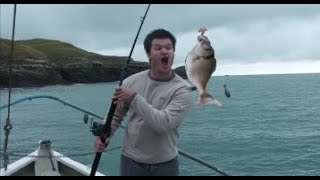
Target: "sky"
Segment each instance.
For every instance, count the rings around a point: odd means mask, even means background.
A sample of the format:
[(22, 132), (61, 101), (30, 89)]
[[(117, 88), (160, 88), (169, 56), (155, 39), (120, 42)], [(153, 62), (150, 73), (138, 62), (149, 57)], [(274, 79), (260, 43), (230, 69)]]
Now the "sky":
[[(320, 73), (320, 4), (314, 4), (180, 4), (152, 4), (146, 18), (133, 51), (132, 58), (137, 61), (148, 61), (142, 43), (145, 36), (155, 28), (162, 28), (169, 30), (176, 36), (177, 42), (173, 67), (184, 65), (186, 55), (188, 54), (196, 43), (199, 28), (205, 26), (208, 30), (205, 34), (210, 40), (215, 51), (217, 62), (217, 68), (213, 75), (281, 74), (288, 73)], [(70, 43), (84, 50), (104, 55), (129, 56), (136, 35), (140, 25), (140, 21), (146, 10), (148, 4), (83, 4), (54, 4), (50, 5), (44, 4), (17, 4), (15, 39), (20, 40), (37, 38), (54, 39)], [(12, 32), (13, 4), (1, 4), (0, 9), (1, 16), (0, 21), (1, 29), (0, 34), (1, 38), (11, 39)]]

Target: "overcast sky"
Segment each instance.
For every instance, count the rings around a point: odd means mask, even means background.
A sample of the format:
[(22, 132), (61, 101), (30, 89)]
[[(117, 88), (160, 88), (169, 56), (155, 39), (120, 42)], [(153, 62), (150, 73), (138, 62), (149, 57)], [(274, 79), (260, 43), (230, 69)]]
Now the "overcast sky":
[[(293, 73), (320, 72), (320, 5), (314, 4), (307, 5), (295, 4), (274, 5), (242, 4), (227, 5), (221, 4), (179, 4), (175, 5), (153, 4), (146, 18), (133, 53), (133, 59), (139, 61), (148, 61), (141, 43), (148, 32), (156, 28), (164, 28), (169, 30), (177, 37), (176, 53), (174, 67), (184, 65), (184, 61), (187, 54), (196, 43), (197, 31), (199, 27), (208, 27), (206, 34), (211, 41), (216, 53), (217, 69), (213, 75)], [(70, 43), (85, 50), (105, 55), (111, 55), (128, 56), (135, 37), (140, 24), (140, 19), (144, 14), (148, 4), (137, 4), (119, 5), (115, 4), (83, 5), (70, 4), (54, 5), (19, 4), (17, 7), (16, 28), (15, 40), (38, 38), (54, 39)], [(1, 38), (11, 39), (12, 28), (13, 5), (1, 5)]]

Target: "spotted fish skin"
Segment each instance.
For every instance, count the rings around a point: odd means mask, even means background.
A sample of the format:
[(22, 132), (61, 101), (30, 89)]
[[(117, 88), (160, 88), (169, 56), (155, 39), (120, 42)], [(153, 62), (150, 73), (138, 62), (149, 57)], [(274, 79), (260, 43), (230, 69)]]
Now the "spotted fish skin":
[(214, 104), (212, 105), (222, 106), (222, 104), (210, 94), (206, 90), (208, 82), (216, 68), (215, 52), (208, 37), (204, 36), (204, 32), (208, 29), (204, 28), (200, 28), (199, 31), (200, 34), (198, 35), (196, 44), (193, 48), (188, 54), (185, 61), (185, 65), (186, 71), (188, 78), (194, 85), (198, 90), (198, 99), (197, 103), (200, 105)]

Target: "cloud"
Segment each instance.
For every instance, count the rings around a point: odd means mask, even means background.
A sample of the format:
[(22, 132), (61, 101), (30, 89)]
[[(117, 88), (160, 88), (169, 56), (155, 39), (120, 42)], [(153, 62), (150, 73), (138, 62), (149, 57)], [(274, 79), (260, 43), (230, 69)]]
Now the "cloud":
[(262, 74), (276, 74), (309, 73), (319, 73), (320, 71), (320, 60), (303, 60), (301, 61), (293, 61), (289, 62), (287, 61), (269, 62), (247, 63), (240, 63), (234, 62), (236, 63), (223, 64), (217, 65), (217, 69), (214, 73), (213, 75), (215, 76), (232, 75), (248, 75), (257, 74), (255, 75)]
[[(231, 5), (221, 4), (153, 4), (144, 23), (132, 56), (137, 61), (148, 61), (142, 45), (143, 38), (154, 28), (164, 28), (170, 30), (177, 38), (176, 56), (174, 66), (176, 67), (184, 64), (185, 57), (196, 43), (197, 29), (203, 25), (209, 29), (206, 33), (213, 45), (216, 53), (216, 58), (221, 67), (228, 67), (237, 64), (246, 68), (250, 64), (255, 67), (260, 67), (258, 63), (278, 63), (283, 62), (292, 63), (294, 68), (294, 62), (303, 62), (307, 64), (320, 60), (319, 42), (320, 36), (320, 5), (312, 4), (286, 4), (282, 5), (276, 4), (261, 5), (251, 4), (235, 4)], [(80, 4), (64, 5), (43, 5), (32, 4), (28, 5), (18, 5), (17, 14), (16, 39), (44, 38), (65, 41), (88, 51), (109, 55), (128, 56), (140, 23), (140, 18), (146, 10), (147, 4), (136, 4), (124, 5), (114, 4), (84, 5)], [(10, 39), (12, 24), (12, 5), (1, 5), (1, 37)]]
[[(216, 53), (216, 58), (224, 63), (242, 62), (287, 61), (291, 61), (303, 59), (318, 60), (320, 59), (320, 52), (318, 51), (320, 35), (320, 15), (315, 16), (315, 17), (303, 20), (292, 20), (284, 18), (272, 19), (268, 21), (251, 23), (244, 24), (241, 29), (226, 27), (208, 27), (207, 35), (211, 41)], [(175, 64), (184, 64), (184, 60), (188, 52), (192, 49), (196, 42), (196, 38), (198, 34), (195, 29), (195, 31), (184, 33), (178, 33), (177, 36), (176, 59)], [(142, 45), (140, 44), (135, 48), (134, 59), (143, 61), (146, 57)], [(121, 53), (129, 52), (130, 47), (122, 47)], [(117, 48), (116, 51), (106, 50), (104, 52), (112, 53), (120, 55)]]

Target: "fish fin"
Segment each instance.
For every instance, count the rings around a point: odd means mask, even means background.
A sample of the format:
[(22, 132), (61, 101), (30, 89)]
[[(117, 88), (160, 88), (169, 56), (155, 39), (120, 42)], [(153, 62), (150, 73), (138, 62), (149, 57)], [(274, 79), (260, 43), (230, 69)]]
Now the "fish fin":
[(219, 106), (222, 106), (222, 104), (216, 99), (208, 93), (207, 92), (203, 92), (205, 93), (202, 93), (199, 95), (198, 102), (197, 101), (198, 105), (204, 105), (211, 104)]

